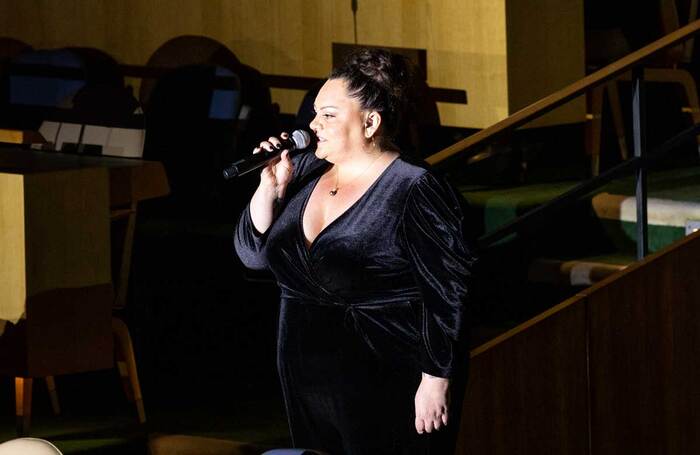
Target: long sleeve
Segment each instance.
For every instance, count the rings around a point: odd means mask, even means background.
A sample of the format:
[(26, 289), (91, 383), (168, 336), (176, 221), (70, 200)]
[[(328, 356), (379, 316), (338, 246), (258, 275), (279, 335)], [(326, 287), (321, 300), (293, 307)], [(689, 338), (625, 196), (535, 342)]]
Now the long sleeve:
[[(234, 248), (242, 263), (247, 267), (254, 270), (264, 270), (269, 269), (265, 252), (267, 238), (272, 226), (264, 233), (258, 232), (253, 224), (250, 211), (250, 204), (248, 204), (240, 216), (234, 234)], [(326, 165), (325, 161), (316, 159), (313, 153), (309, 152), (292, 157), (292, 161), (294, 170), (292, 180), (287, 188), (285, 198), (277, 202), (275, 210), (275, 220), (280, 214), (290, 197), (299, 190), (299, 186), (304, 184), (305, 178), (309, 171), (321, 165)]]
[(258, 232), (255, 228), (252, 221), (249, 204), (243, 211), (240, 217), (234, 233), (234, 247), (237, 254), (244, 265), (249, 268), (255, 270), (266, 270), (268, 266), (264, 250), (266, 235)]
[(457, 362), (468, 361), (460, 358), (464, 350), (466, 323), (466, 305), (468, 290), (468, 282), (475, 259), (465, 244), (462, 227), (463, 217), (457, 197), (446, 183), (427, 173), (413, 183), (403, 214), (403, 236), (406, 250), (410, 257), (414, 274), (422, 295), (422, 303), (420, 360), (423, 372), (440, 377), (450, 377), (457, 370)]

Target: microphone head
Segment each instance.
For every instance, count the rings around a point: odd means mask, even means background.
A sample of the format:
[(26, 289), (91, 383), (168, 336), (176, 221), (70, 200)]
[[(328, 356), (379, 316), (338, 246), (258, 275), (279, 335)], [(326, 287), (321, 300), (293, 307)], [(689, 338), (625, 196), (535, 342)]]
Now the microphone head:
[(309, 146), (311, 142), (311, 137), (309, 133), (304, 130), (298, 129), (293, 131), (291, 135), (291, 139), (294, 143), (297, 149), (303, 149)]

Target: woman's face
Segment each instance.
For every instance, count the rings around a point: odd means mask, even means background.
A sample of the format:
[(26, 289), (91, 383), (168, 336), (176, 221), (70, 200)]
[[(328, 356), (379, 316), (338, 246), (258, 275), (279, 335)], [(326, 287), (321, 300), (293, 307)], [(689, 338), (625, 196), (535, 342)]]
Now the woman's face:
[(366, 116), (359, 103), (355, 98), (349, 96), (346, 89), (346, 82), (342, 79), (333, 79), (327, 81), (320, 90), (315, 100), (314, 107), (316, 114), (310, 126), (318, 138), (317, 148), (315, 153), (318, 158), (325, 159), (333, 163), (343, 160), (350, 152), (362, 150), (366, 142), (364, 131)]

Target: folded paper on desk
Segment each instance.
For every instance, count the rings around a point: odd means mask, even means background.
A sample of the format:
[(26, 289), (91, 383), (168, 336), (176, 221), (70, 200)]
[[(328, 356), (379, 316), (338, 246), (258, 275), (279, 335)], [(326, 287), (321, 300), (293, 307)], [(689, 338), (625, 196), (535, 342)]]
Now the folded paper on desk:
[(97, 154), (113, 156), (141, 158), (145, 139), (145, 130), (136, 128), (128, 128), (108, 127), (93, 125), (83, 125), (74, 123), (46, 121), (41, 124), (39, 131), (46, 140), (51, 143), (56, 151), (75, 151), (82, 143), (84, 151), (89, 151), (93, 154)]

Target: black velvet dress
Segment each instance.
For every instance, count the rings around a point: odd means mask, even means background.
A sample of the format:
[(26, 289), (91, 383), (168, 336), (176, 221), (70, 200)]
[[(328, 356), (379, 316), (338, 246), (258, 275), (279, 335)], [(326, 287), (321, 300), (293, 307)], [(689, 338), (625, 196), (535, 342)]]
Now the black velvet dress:
[[(447, 185), (428, 171), (398, 158), (392, 162), (358, 201), (322, 231), (307, 248), (301, 220), (313, 188), (330, 164), (309, 153), (294, 158), (294, 175), (273, 225), (262, 235), (253, 228), (248, 207), (242, 214), (235, 235), (235, 248), (244, 265), (253, 269), (271, 269), (282, 292), (278, 337), (278, 366), (294, 445), (335, 454), (406, 454), (449, 453), (429, 448), (441, 437), (453, 442), (455, 431), (418, 435), (415, 430), (414, 397), (423, 372), (442, 377), (455, 377), (464, 372), (468, 358), (464, 344), (465, 304), (472, 257), (462, 238), (462, 216), (457, 198)], [(449, 427), (454, 430), (461, 400), (456, 400)]]

